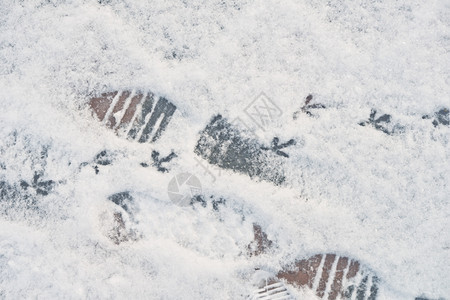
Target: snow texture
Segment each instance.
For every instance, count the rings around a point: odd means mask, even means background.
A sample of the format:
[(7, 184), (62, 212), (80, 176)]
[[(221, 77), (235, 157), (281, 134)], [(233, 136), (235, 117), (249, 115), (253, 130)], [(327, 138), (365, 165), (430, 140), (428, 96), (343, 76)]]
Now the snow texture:
[[(286, 263), (320, 253), (335, 253), (359, 260), (380, 277), (378, 299), (450, 298), (450, 144), (450, 126), (433, 123), (434, 113), (450, 106), (450, 4), (447, 0), (277, 1), (272, 0), (190, 1), (116, 1), (0, 0), (0, 256), (0, 299), (38, 298), (43, 299), (124, 298), (145, 299), (242, 299), (252, 291), (251, 279), (256, 267), (275, 273)], [(285, 148), (284, 185), (280, 186), (209, 165), (209, 174), (202, 166), (208, 163), (193, 153), (201, 132), (217, 113), (248, 126), (260, 144), (269, 147), (276, 136), (282, 144), (293, 138), (297, 143)], [(118, 137), (92, 117), (88, 100), (102, 93), (128, 89), (146, 90), (171, 100), (178, 108), (159, 141), (141, 144)], [(205, 202), (182, 207), (170, 202), (166, 186), (176, 174), (193, 173), (201, 180)], [(269, 253), (259, 256), (248, 256), (246, 250), (253, 238), (253, 223), (259, 224), (276, 246)], [(249, 112), (261, 96), (270, 99), (281, 114), (261, 128)], [(165, 158), (173, 149), (177, 157), (163, 164), (168, 173), (151, 166), (153, 150)], [(117, 192), (129, 195), (126, 207), (111, 200)], [(310, 298), (310, 291), (289, 290), (294, 296)], [(109, 163), (96, 162), (101, 151), (107, 151)], [(305, 107), (305, 98), (312, 94), (311, 104), (322, 104)], [(226, 202), (211, 202), (222, 197)]]

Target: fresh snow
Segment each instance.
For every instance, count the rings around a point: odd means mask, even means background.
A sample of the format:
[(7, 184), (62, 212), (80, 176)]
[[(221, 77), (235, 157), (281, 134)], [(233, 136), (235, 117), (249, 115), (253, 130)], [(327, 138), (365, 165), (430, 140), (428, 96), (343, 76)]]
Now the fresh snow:
[[(35, 172), (44, 171), (42, 181), (54, 180), (54, 190), (31, 208), (22, 194), (13, 206), (0, 199), (0, 299), (38, 298), (45, 299), (121, 298), (140, 299), (243, 299), (252, 291), (251, 281), (255, 267), (275, 272), (284, 264), (319, 253), (336, 253), (357, 259), (380, 277), (379, 299), (412, 299), (421, 295), (431, 298), (450, 298), (450, 126), (432, 125), (432, 119), (421, 118), (450, 105), (450, 4), (447, 0), (415, 1), (362, 0), (357, 2), (300, 0), (184, 1), (116, 1), (0, 0), (0, 181), (18, 187), (21, 181), (32, 182)], [(297, 145), (287, 148), (286, 185), (279, 186), (211, 166), (212, 177), (199, 165), (194, 150), (200, 132), (218, 112), (230, 120), (238, 118), (254, 130), (260, 143), (269, 145), (275, 135), (283, 142), (293, 138)], [(150, 91), (171, 100), (178, 108), (169, 126), (157, 143), (140, 144), (118, 137), (92, 117), (88, 104), (90, 98), (104, 92), (129, 89)], [(185, 171), (198, 176), (205, 195), (227, 198), (227, 204), (219, 213), (209, 208), (174, 205), (167, 194), (168, 183), (176, 175)], [(137, 239), (116, 245), (107, 237), (114, 205), (107, 198), (112, 194), (129, 190), (135, 201), (133, 220), (126, 220), (136, 233)], [(264, 130), (256, 126), (244, 111), (263, 92), (283, 113)], [(276, 246), (269, 254), (250, 258), (244, 253), (253, 238), (252, 223), (259, 223)], [(362, 127), (359, 123), (368, 120), (371, 110), (392, 115), (392, 123), (403, 126), (399, 132), (389, 136), (369, 125)], [(170, 173), (159, 173), (154, 167), (142, 168), (139, 163), (150, 161), (153, 149), (166, 156), (173, 150), (179, 157), (166, 164)], [(310, 94), (327, 108), (312, 111), (313, 117), (301, 112), (295, 121), (292, 117)], [(105, 148), (115, 157), (112, 166), (101, 166), (97, 176), (89, 163)], [(310, 299), (310, 292), (290, 290), (291, 294)]]

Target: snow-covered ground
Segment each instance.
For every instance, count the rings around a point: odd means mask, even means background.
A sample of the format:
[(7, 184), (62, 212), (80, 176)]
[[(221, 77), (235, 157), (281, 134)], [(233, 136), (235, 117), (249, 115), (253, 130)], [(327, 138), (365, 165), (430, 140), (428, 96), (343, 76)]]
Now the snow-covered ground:
[[(379, 299), (413, 299), (421, 294), (431, 298), (450, 298), (450, 126), (432, 124), (434, 112), (450, 105), (450, 4), (448, 0), (278, 1), (270, 0), (214, 1), (114, 1), (0, 0), (0, 181), (5, 186), (0, 203), (0, 299), (38, 298), (43, 299), (117, 298), (180, 299), (242, 299), (250, 292), (249, 280), (256, 266), (275, 271), (288, 262), (320, 253), (336, 253), (357, 259), (380, 277)], [(275, 135), (283, 142), (295, 138), (297, 145), (287, 148), (286, 183), (281, 186), (250, 179), (245, 175), (211, 167), (212, 176), (199, 166), (194, 151), (201, 130), (217, 112), (232, 120), (238, 118), (254, 129), (261, 144), (269, 145)], [(171, 100), (178, 108), (168, 128), (156, 143), (139, 144), (116, 136), (92, 117), (88, 99), (104, 92), (123, 89), (150, 90)], [(207, 206), (179, 206), (170, 201), (167, 190), (171, 178), (184, 171), (198, 176), (205, 194), (228, 199), (220, 213)], [(128, 220), (136, 239), (115, 245), (108, 237), (110, 214), (115, 208), (108, 196), (128, 190), (134, 198), (133, 219)], [(257, 128), (245, 110), (262, 92), (281, 110), (281, 115), (263, 128)], [(269, 254), (250, 258), (245, 252), (253, 238), (252, 223), (260, 223), (276, 246)], [(403, 128), (392, 135), (358, 123), (368, 120), (371, 110), (392, 115), (392, 122)], [(179, 156), (165, 165), (171, 171), (165, 174), (139, 164), (150, 161), (153, 149), (165, 156), (172, 150)], [(292, 117), (310, 94), (327, 108)], [(112, 165), (100, 166), (97, 175), (89, 163), (104, 149), (114, 157)], [(52, 179), (49, 195), (28, 196), (36, 173), (43, 186)]]

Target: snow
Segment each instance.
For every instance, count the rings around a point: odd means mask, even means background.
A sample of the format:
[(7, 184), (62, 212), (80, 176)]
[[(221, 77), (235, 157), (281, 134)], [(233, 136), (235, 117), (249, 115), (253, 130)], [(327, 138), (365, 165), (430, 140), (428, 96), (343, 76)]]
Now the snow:
[[(376, 273), (381, 280), (379, 299), (411, 299), (422, 294), (431, 298), (450, 297), (450, 204), (450, 127), (436, 126), (422, 116), (450, 106), (450, 4), (446, 0), (422, 1), (367, 0), (358, 2), (322, 1), (151, 1), (24, 1), (0, 0), (0, 180), (12, 185), (32, 181), (35, 171), (45, 170), (43, 179), (57, 182), (53, 192), (39, 200), (35, 209), (22, 204), (12, 208), (0, 207), (0, 298), (70, 298), (240, 299), (248, 295), (253, 271), (257, 266), (274, 272), (287, 262), (319, 253), (337, 253), (357, 259)], [(290, 155), (285, 186), (251, 180), (247, 176), (213, 168), (214, 179), (198, 166), (194, 149), (201, 130), (217, 112), (232, 120), (238, 117), (255, 130), (258, 140), (267, 146), (275, 135), (283, 142), (295, 138), (297, 145), (286, 150)], [(122, 139), (93, 119), (88, 108), (89, 98), (109, 90), (144, 89), (170, 99), (178, 108), (164, 136), (154, 144), (140, 144)], [(141, 238), (117, 245), (109, 240), (101, 216), (115, 209), (107, 199), (109, 195), (130, 190), (136, 204), (134, 229)], [(170, 202), (166, 187), (174, 175), (185, 172), (194, 173), (201, 181), (204, 194), (227, 198), (227, 205), (219, 213), (207, 206), (182, 207)], [(243, 111), (263, 91), (284, 113), (263, 131)], [(253, 238), (252, 222), (260, 224), (277, 247), (267, 255), (249, 258), (244, 251)], [(403, 133), (388, 135), (370, 126), (357, 125), (367, 120), (373, 107), (381, 114), (392, 114), (392, 122), (404, 126)], [(141, 162), (150, 161), (153, 149), (165, 156), (173, 149), (179, 157), (168, 164), (169, 174), (140, 166)], [(105, 149), (116, 156), (112, 165), (101, 167), (97, 176), (90, 165), (79, 167)], [(296, 120), (291, 119), (309, 93), (314, 96), (313, 103), (323, 103), (328, 108), (315, 110), (313, 118), (301, 112)], [(42, 148), (48, 148), (48, 158), (40, 159)]]

